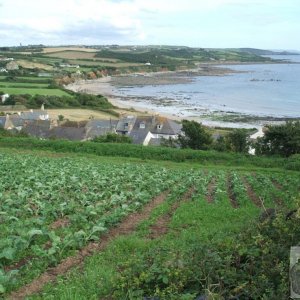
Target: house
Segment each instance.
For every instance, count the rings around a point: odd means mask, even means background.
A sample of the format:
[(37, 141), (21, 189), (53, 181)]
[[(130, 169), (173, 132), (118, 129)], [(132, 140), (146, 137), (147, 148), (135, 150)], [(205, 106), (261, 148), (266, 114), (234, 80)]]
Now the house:
[(23, 128), (24, 132), (31, 136), (39, 138), (48, 138), (50, 134), (51, 123), (50, 120), (34, 120), (34, 121), (26, 123), (26, 121)]
[(43, 103), (40, 110), (31, 110), (27, 112), (22, 112), (20, 113), (20, 117), (24, 120), (49, 120), (49, 115), (47, 111), (44, 107), (44, 105)]
[(179, 134), (181, 133), (182, 125), (174, 121), (167, 118), (158, 116), (154, 116), (152, 121), (153, 127), (151, 131), (153, 138), (163, 138), (168, 139), (170, 138), (177, 139)]
[(150, 145), (160, 145), (161, 140), (170, 138), (174, 139), (178, 138), (178, 135), (181, 131), (181, 125), (169, 119), (157, 116), (146, 116), (142, 117), (137, 117), (135, 121), (134, 126), (128, 134), (131, 137), (134, 144)]
[(132, 130), (128, 134), (134, 144), (138, 144), (147, 145), (152, 137), (151, 130), (153, 126), (152, 121), (153, 116), (145, 116), (143, 117), (137, 117), (133, 126)]
[(84, 141), (86, 138), (86, 131), (85, 127), (70, 127), (56, 126), (58, 127), (53, 127), (49, 132), (48, 136), (46, 137), (48, 138), (65, 139), (75, 141)]
[(0, 96), (1, 100), (2, 103), (6, 103), (4, 102), (9, 98), (9, 94), (4, 94)]
[(5, 128), (6, 120), (6, 116), (0, 116), (0, 128), (4, 128), (3, 129)]
[(134, 125), (136, 120), (136, 116), (126, 116), (124, 117), (123, 117), (119, 120), (116, 128), (116, 132), (123, 135), (128, 134), (130, 133)]
[(89, 140), (99, 136), (105, 135), (108, 133), (116, 133), (116, 129), (119, 121), (117, 120), (90, 120), (86, 125), (86, 139)]
[(6, 118), (4, 126), (4, 129), (9, 130), (14, 130), (14, 129), (19, 131), (22, 130), (22, 129), (24, 125), (24, 121), (20, 116), (19, 114), (8, 115), (8, 113), (5, 118)]
[(20, 117), (24, 120), (30, 120), (34, 121), (39, 120), (49, 120), (49, 115), (47, 111), (40, 110), (36, 110), (36, 111), (31, 110), (27, 112), (22, 112), (20, 113)]

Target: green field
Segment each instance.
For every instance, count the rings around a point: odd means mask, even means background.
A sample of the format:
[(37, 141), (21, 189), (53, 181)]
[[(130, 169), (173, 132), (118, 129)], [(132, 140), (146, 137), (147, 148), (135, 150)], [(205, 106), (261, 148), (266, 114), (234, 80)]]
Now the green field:
[[(140, 299), (158, 296), (162, 299), (195, 299), (197, 295), (210, 292), (226, 297), (239, 294), (241, 290), (247, 295), (256, 292), (261, 283), (259, 277), (248, 278), (247, 264), (241, 268), (225, 266), (227, 260), (232, 262), (231, 251), (256, 257), (255, 243), (247, 248), (242, 242), (238, 242), (241, 233), (252, 228), (261, 212), (271, 207), (286, 212), (295, 207), (295, 202), (300, 190), (300, 178), (298, 172), (284, 170), (249, 167), (245, 164), (243, 169), (223, 167), (221, 163), (216, 167), (213, 163), (206, 165), (198, 163), (179, 163), (120, 157), (102, 157), (86, 154), (65, 154), (50, 152), (17, 150), (0, 148), (1, 180), (0, 187), (1, 202), (0, 223), (0, 292), (15, 298), (29, 296), (25, 299)], [(216, 278), (206, 273), (212, 267), (215, 273), (228, 272), (220, 285), (206, 280)], [(215, 250), (221, 247), (218, 255), (211, 252)], [(75, 142), (73, 148), (80, 147)]]
[[(13, 95), (25, 94), (36, 95), (40, 95), (59, 96), (70, 96), (69, 94), (59, 89), (55, 89), (37, 88), (1, 88), (0, 86), (0, 90), (6, 93)], [(23, 84), (26, 85), (28, 84)]]
[(48, 87), (50, 85), (46, 83), (36, 83), (18, 82), (0, 82), (0, 89), (5, 88), (30, 88), (36, 88), (43, 89)]

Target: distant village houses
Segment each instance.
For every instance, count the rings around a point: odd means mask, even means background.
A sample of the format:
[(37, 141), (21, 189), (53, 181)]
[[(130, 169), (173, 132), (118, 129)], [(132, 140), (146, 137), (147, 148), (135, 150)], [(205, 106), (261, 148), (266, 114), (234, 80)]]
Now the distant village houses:
[(75, 141), (88, 141), (100, 136), (104, 136), (110, 133), (129, 136), (134, 144), (140, 144), (145, 146), (150, 145), (160, 145), (163, 139), (176, 139), (181, 131), (181, 125), (169, 119), (158, 116), (123, 116), (118, 120), (97, 120), (93, 119), (85, 122), (77, 122), (50, 120), (49, 115), (43, 104), (40, 110), (32, 110), (21, 112), (14, 114), (8, 114), (0, 117), (0, 127), (7, 130), (18, 131), (22, 131), (31, 136), (44, 139), (65, 139)]

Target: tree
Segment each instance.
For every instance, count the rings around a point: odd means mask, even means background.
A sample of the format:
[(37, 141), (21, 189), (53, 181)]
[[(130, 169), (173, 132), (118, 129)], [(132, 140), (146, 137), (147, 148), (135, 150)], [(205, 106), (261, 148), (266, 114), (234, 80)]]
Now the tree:
[(246, 129), (235, 129), (226, 136), (226, 145), (228, 150), (235, 152), (244, 153), (248, 153), (249, 151), (250, 144), (248, 140), (248, 134)]
[(279, 155), (287, 157), (296, 154), (300, 153), (300, 121), (291, 122), (293, 121), (289, 121), (284, 124), (278, 125), (271, 125), (267, 126), (267, 130), (264, 137), (259, 139), (255, 145), (256, 153), (258, 154), (275, 155)]
[(58, 121), (60, 121), (60, 122), (64, 120), (64, 115), (60, 115), (62, 114), (58, 115)]
[(209, 149), (212, 144), (213, 140), (211, 135), (202, 124), (194, 121), (183, 120), (182, 123), (182, 130), (184, 134), (180, 134), (178, 138), (179, 143), (182, 148), (189, 148), (194, 149), (205, 150)]
[(220, 135), (214, 143), (213, 145), (213, 149), (220, 152), (224, 152), (228, 150), (227, 148), (226, 141), (225, 137), (221, 135)]

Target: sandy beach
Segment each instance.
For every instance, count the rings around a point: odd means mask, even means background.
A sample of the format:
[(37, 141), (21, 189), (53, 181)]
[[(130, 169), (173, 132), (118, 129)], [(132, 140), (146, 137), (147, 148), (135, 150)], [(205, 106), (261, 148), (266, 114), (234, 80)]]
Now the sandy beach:
[(134, 112), (149, 114), (158, 114), (174, 120), (191, 119), (198, 121), (203, 121), (200, 117), (196, 116), (192, 117), (186, 115), (180, 112), (175, 113), (172, 107), (172, 99), (166, 99), (162, 101), (169, 107), (169, 111), (163, 111), (158, 108), (160, 107), (152, 108), (147, 104), (147, 100), (155, 104), (155, 100), (151, 97), (132, 97), (125, 95), (121, 95), (118, 90), (119, 87), (154, 85), (185, 84), (192, 81), (197, 76), (224, 76), (238, 72), (225, 67), (212, 66), (204, 64), (195, 69), (176, 71), (167, 71), (151, 73), (140, 73), (126, 74), (112, 77), (110, 76), (92, 80), (79, 80), (64, 87), (75, 92), (87, 93), (96, 95), (100, 94), (103, 95), (115, 106), (122, 109), (128, 109)]

